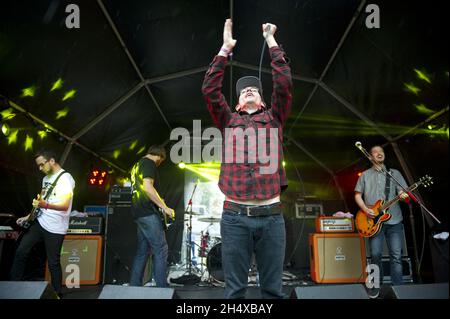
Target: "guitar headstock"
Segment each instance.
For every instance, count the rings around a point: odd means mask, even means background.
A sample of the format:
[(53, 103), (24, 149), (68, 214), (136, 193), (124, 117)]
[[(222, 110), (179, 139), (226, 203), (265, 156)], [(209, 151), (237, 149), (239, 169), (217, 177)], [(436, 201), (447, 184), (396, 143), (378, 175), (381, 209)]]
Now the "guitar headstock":
[(423, 185), (425, 187), (431, 186), (433, 184), (433, 180), (431, 176), (426, 175), (424, 176), (419, 179), (419, 183)]

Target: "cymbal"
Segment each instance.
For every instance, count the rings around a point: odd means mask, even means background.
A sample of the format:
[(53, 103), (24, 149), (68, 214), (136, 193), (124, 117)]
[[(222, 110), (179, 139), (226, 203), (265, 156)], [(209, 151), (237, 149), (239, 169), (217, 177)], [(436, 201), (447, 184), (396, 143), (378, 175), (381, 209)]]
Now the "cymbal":
[(212, 217), (201, 217), (203, 218), (198, 218), (198, 221), (205, 222), (213, 223), (218, 222), (220, 222), (220, 218)]
[(201, 213), (192, 211), (193, 212), (185, 212), (185, 215), (190, 215), (188, 214), (193, 215), (203, 215)]

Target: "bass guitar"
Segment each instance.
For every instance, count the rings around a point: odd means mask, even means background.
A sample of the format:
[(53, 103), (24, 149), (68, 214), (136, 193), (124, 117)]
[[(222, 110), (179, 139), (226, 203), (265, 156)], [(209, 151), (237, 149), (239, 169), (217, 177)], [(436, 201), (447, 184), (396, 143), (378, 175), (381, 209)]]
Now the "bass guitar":
[[(363, 210), (359, 210), (356, 216), (355, 221), (356, 227), (358, 231), (362, 237), (371, 237), (375, 235), (379, 232), (382, 227), (383, 223), (387, 221), (391, 218), (391, 214), (388, 212), (389, 206), (390, 207), (398, 201), (400, 200), (400, 194), (395, 197), (389, 201), (385, 203), (383, 199), (378, 200), (374, 205), (368, 207), (374, 212), (375, 216), (374, 218), (369, 218)], [(422, 185), (425, 187), (430, 186), (433, 182), (431, 176), (425, 175), (424, 177), (420, 178), (418, 182), (415, 183), (406, 189), (407, 192), (410, 192)]]

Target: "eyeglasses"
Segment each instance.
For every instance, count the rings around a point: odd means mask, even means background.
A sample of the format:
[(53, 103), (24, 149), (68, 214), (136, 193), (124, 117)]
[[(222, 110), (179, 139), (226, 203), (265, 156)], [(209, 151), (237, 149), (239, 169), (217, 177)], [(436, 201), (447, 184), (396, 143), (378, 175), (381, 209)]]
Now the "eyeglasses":
[(245, 89), (241, 90), (240, 94), (242, 95), (243, 94), (249, 91), (253, 93), (257, 93), (260, 91), (256, 88), (247, 88), (249, 89)]
[(47, 160), (41, 163), (37, 164), (38, 168), (41, 168), (49, 161)]

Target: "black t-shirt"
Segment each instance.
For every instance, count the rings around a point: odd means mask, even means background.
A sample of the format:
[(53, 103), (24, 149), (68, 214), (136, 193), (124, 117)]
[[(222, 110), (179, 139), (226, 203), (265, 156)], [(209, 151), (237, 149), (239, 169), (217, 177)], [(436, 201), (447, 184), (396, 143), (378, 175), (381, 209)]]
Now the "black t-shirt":
[(159, 176), (155, 162), (149, 159), (144, 157), (135, 164), (131, 172), (131, 179), (133, 191), (132, 200), (132, 211), (134, 218), (144, 217), (158, 212), (158, 208), (150, 199), (143, 189), (143, 178), (151, 178), (155, 181), (153, 185), (156, 189), (158, 185)]

